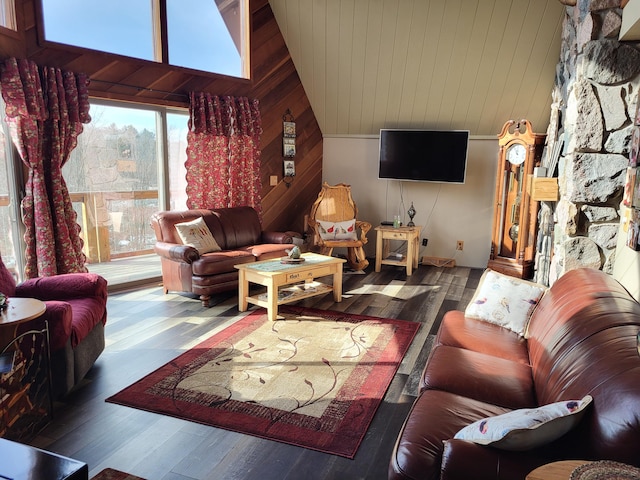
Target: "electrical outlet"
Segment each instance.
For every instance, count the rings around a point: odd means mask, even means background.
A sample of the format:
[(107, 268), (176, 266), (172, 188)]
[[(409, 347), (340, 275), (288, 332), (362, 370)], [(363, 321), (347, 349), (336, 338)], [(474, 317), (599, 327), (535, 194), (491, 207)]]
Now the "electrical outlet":
[(270, 175), (270, 186), (277, 186), (278, 182), (278, 177), (276, 175), (272, 175), (271, 177)]
[(422, 241), (422, 246), (425, 246), (426, 247), (428, 243), (428, 239), (427, 238), (423, 238)]
[(462, 240), (458, 240), (456, 246), (456, 250), (461, 251), (463, 251), (464, 243)]

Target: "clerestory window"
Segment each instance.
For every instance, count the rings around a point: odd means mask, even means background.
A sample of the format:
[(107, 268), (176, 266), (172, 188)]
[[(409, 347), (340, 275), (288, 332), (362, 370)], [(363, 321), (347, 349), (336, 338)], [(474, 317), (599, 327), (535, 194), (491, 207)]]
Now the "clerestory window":
[(248, 55), (248, 0), (112, 0), (105, 2), (78, 0), (42, 0), (44, 36), (47, 41), (70, 45), (193, 69), (243, 78), (249, 78)]
[(16, 30), (15, 0), (0, 0), (0, 26), (13, 30)]

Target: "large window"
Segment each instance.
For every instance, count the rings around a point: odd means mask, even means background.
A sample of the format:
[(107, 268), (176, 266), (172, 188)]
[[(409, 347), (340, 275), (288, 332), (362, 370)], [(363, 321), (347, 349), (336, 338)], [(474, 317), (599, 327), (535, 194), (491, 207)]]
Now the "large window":
[[(121, 0), (104, 2), (81, 0), (42, 0), (45, 39), (51, 41), (148, 60), (162, 62), (163, 58), (172, 65), (243, 78), (248, 78), (248, 43), (247, 39), (248, 13), (247, 0)], [(166, 29), (167, 33), (168, 52), (164, 55), (162, 51), (161, 32)]]
[[(106, 262), (116, 258), (152, 253), (155, 237), (148, 221), (152, 214), (165, 208), (163, 179), (181, 175), (172, 171), (181, 168), (179, 160), (171, 160), (176, 157), (180, 158), (180, 146), (186, 147), (187, 113), (168, 113), (161, 108), (132, 108), (110, 103), (91, 103), (91, 121), (78, 138), (78, 144), (64, 168), (63, 173), (77, 213), (85, 245), (85, 252), (90, 263)], [(162, 123), (167, 116), (171, 123), (167, 126), (168, 142), (163, 141)], [(182, 192), (175, 190), (178, 204), (184, 194), (184, 186)], [(165, 149), (169, 155), (169, 160), (164, 160)], [(165, 165), (169, 166), (168, 175), (164, 174)]]
[[(167, 209), (177, 210), (186, 208), (186, 156), (188, 113), (185, 109), (141, 106), (125, 103), (97, 101), (91, 103), (91, 121), (79, 136), (77, 145), (63, 169), (63, 175), (71, 196), (90, 269), (106, 266), (113, 260), (134, 260), (130, 258), (148, 254), (155, 259), (152, 248), (156, 239), (148, 221), (153, 213)], [(25, 266), (22, 257), (24, 228), (20, 218), (20, 203), (23, 182), (22, 169), (23, 165), (10, 139), (2, 115), (0, 119), (0, 253), (5, 264), (19, 277)], [(119, 271), (107, 267), (107, 271), (119, 275)], [(4, 113), (4, 105), (0, 96), (0, 111)]]
[[(14, 247), (20, 240), (20, 236), (22, 232), (18, 219), (19, 196), (16, 187), (16, 183), (12, 180), (16, 178), (16, 168), (11, 141), (6, 124), (0, 121), (0, 254), (6, 266), (18, 277), (21, 270), (21, 261), (16, 252), (21, 250)], [(0, 98), (0, 111), (4, 114), (4, 104)]]

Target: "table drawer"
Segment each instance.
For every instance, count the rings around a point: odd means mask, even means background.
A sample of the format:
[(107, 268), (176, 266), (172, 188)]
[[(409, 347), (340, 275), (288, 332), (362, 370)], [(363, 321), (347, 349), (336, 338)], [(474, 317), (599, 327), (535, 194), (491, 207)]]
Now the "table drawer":
[(390, 232), (386, 231), (388, 232), (384, 232), (384, 238), (386, 239), (407, 240), (409, 236), (407, 232)]
[(306, 280), (310, 280), (314, 278), (329, 275), (333, 273), (331, 266), (325, 266), (312, 270), (299, 272), (295, 272), (287, 274), (286, 278), (286, 282), (289, 283)]

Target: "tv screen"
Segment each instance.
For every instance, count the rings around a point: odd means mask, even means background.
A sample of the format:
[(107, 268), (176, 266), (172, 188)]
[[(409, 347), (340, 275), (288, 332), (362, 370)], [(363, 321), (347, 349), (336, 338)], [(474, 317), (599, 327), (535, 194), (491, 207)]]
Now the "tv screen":
[(469, 131), (456, 130), (448, 131), (408, 129), (380, 129), (379, 165), (379, 179), (389, 179), (454, 183), (465, 183)]

